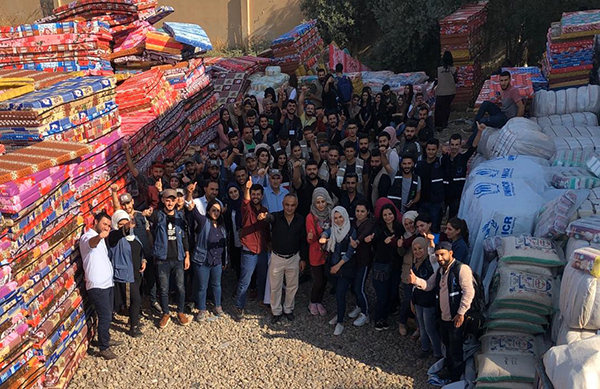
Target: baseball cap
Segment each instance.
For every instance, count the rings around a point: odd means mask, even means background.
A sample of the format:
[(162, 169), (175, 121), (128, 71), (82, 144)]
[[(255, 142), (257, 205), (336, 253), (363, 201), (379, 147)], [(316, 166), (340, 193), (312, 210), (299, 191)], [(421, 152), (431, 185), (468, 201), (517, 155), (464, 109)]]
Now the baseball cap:
[(185, 196), (185, 192), (182, 188), (178, 188), (177, 190), (176, 188), (176, 192), (178, 196)]
[(218, 150), (218, 147), (216, 143), (210, 143), (208, 146), (208, 150)]
[(164, 164), (158, 161), (155, 161), (153, 162), (151, 167), (157, 167), (165, 169), (164, 168)]
[(185, 165), (191, 164), (195, 164), (195, 160), (193, 158), (189, 158), (191, 159), (187, 159), (185, 162)]
[(210, 167), (214, 166), (218, 167), (219, 166), (219, 162), (217, 160), (213, 159), (209, 160), (208, 166)]
[(275, 176), (277, 175), (282, 176), (282, 174), (280, 170), (278, 169), (272, 169), (269, 171), (269, 175), (271, 176)]
[(327, 140), (327, 134), (322, 132), (319, 132), (316, 137), (318, 141), (319, 140)]
[(440, 242), (435, 245), (435, 249), (436, 251), (441, 250), (445, 250), (452, 251), (452, 245), (450, 242), (444, 241), (442, 242)]
[(133, 200), (131, 194), (127, 193), (126, 193), (119, 195), (119, 202), (122, 204), (129, 203)]
[(254, 153), (246, 153), (245, 157), (246, 159), (253, 158), (251, 159), (256, 159), (256, 155), (255, 157)]
[(177, 193), (176, 190), (172, 189), (164, 189), (162, 193), (162, 197), (165, 198), (171, 197), (175, 198), (177, 197)]

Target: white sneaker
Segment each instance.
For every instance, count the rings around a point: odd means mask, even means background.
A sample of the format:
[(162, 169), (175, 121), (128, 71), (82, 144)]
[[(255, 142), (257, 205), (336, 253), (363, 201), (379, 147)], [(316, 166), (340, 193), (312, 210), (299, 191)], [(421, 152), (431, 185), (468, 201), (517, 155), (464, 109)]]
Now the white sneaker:
[(344, 330), (344, 325), (339, 323), (337, 323), (334, 332), (335, 337), (336, 336), (338, 336), (342, 334)]
[(335, 325), (337, 322), (337, 315), (333, 317), (329, 322), (330, 325)]
[(360, 307), (356, 306), (348, 315), (349, 317), (354, 319), (358, 317), (361, 312), (361, 311)]
[(354, 326), (359, 327), (369, 323), (369, 317), (366, 315), (362, 313), (359, 316), (353, 323)]

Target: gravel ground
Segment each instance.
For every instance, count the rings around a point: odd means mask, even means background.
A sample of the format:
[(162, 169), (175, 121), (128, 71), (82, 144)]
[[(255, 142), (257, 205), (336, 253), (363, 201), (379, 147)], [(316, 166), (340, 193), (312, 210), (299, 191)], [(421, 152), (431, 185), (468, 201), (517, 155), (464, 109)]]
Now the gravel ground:
[[(162, 331), (157, 329), (157, 318), (145, 314), (142, 320), (144, 336), (135, 340), (127, 335), (127, 318), (118, 316), (111, 330), (112, 338), (126, 343), (113, 349), (119, 358), (110, 362), (93, 356), (98, 350), (92, 346), (71, 383), (72, 388), (178, 387), (187, 388), (337, 388), (426, 388), (426, 371), (433, 360), (420, 360), (416, 358), (419, 348), (417, 341), (399, 335), (397, 329), (397, 317), (390, 317), (390, 330), (376, 333), (372, 322), (360, 328), (353, 327), (349, 318), (345, 321), (346, 329), (341, 336), (333, 337), (333, 327), (327, 323), (336, 312), (334, 297), (327, 292), (324, 303), (329, 313), (324, 317), (312, 317), (307, 308), (311, 281), (301, 285), (296, 298), (295, 321), (291, 323), (284, 319), (275, 326), (270, 323), (270, 313), (261, 308), (256, 301), (249, 301), (246, 320), (238, 324), (228, 316), (212, 322), (196, 323), (183, 327), (173, 321)], [(229, 270), (224, 277), (223, 306), (226, 313), (233, 312), (234, 275)], [(370, 305), (375, 302), (374, 293), (369, 280), (368, 290)], [(351, 310), (354, 305), (354, 297), (348, 294), (348, 305)]]

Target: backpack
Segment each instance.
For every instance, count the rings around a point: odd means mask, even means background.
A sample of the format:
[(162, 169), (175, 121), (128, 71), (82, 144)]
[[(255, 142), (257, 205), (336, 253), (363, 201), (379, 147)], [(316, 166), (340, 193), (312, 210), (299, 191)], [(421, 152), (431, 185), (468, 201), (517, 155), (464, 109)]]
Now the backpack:
[(349, 102), (352, 98), (353, 90), (353, 86), (350, 80), (347, 76), (343, 76), (339, 78), (337, 83), (338, 95), (340, 102), (345, 103)]

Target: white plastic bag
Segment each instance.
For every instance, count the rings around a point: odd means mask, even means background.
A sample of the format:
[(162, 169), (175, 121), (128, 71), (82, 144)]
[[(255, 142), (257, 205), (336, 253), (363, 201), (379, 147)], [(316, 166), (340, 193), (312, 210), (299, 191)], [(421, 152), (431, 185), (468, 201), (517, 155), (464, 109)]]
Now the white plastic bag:
[(595, 389), (600, 388), (600, 358), (600, 334), (571, 344), (553, 347), (544, 355), (543, 360), (546, 373), (553, 385), (555, 389)]

